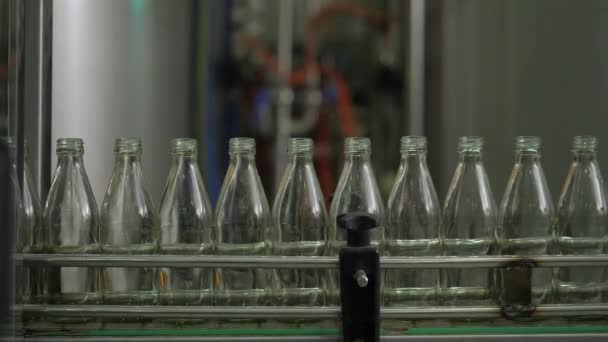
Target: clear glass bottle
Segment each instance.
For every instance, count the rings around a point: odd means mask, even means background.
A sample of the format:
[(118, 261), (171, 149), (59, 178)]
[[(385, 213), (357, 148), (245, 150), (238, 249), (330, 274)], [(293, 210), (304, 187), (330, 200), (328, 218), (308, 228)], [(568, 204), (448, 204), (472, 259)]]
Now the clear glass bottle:
[[(499, 224), (496, 235), (498, 254), (505, 255), (532, 256), (550, 254), (554, 253), (553, 234), (553, 226), (554, 208), (541, 163), (541, 138), (534, 136), (520, 136), (515, 139), (515, 163), (502, 200), (499, 217)], [(551, 301), (553, 270), (549, 268), (535, 268), (532, 274), (532, 304), (546, 303)], [(500, 283), (504, 277), (504, 271), (498, 273), (499, 277), (499, 288), (504, 289), (505, 285)]]
[[(84, 166), (83, 160), (84, 148), (82, 139), (76, 138), (57, 139), (57, 166), (45, 205), (43, 221), (49, 249), (51, 253), (64, 254), (82, 254), (99, 252), (99, 223), (98, 210)], [(48, 272), (48, 294), (50, 303), (63, 304), (91, 304), (99, 302), (99, 276), (97, 268), (89, 267), (51, 267), (45, 268)]]
[[(10, 168), (10, 182), (17, 200), (14, 207), (18, 224), (17, 238), (16, 243), (16, 251), (20, 253), (34, 253), (42, 251), (42, 231), (41, 227), (42, 223), (42, 210), (39, 198), (36, 191), (29, 165), (29, 144), (24, 140), (24, 166), (23, 189), (20, 189), (17, 173), (16, 156), (16, 143), (14, 138), (10, 137), (5, 137), (1, 140), (7, 147), (9, 156)], [(34, 264), (26, 267), (18, 266), (15, 271), (16, 285), (16, 301), (23, 303), (27, 303), (40, 300), (42, 298), (35, 298), (42, 295), (44, 281), (43, 283), (40, 278), (40, 268)]]
[[(558, 204), (556, 231), (559, 254), (566, 255), (595, 255), (604, 253), (605, 239), (608, 234), (608, 213), (603, 178), (596, 158), (597, 140), (595, 136), (576, 136), (573, 140), (573, 160), (566, 178)], [(596, 303), (601, 301), (606, 285), (606, 268), (580, 267), (563, 267), (558, 270), (557, 299), (559, 303)]]
[[(387, 226), (383, 247), (383, 255), (390, 256), (441, 256), (439, 233), (441, 218), (440, 206), (426, 161), (427, 145), (426, 138), (421, 136), (403, 136), (401, 140), (401, 160), (395, 183), (388, 200)], [(437, 304), (440, 276), (439, 270), (435, 269), (404, 269), (385, 271), (383, 299), (385, 305), (430, 305)]]
[[(215, 218), (217, 232), (215, 236), (216, 242), (216, 254), (221, 255), (266, 255), (268, 251), (267, 243), (270, 233), (271, 215), (267, 199), (262, 186), (255, 164), (255, 141), (251, 138), (231, 138), (229, 144), (230, 162), (218, 200)], [(269, 271), (264, 269), (217, 268), (215, 276), (215, 305), (242, 305), (246, 306), (267, 304), (269, 289)]]
[[(159, 214), (160, 228), (159, 253), (164, 254), (173, 254), (198, 255), (211, 253), (211, 235), (213, 220), (213, 214), (197, 161), (197, 139), (183, 138), (173, 139), (171, 144), (172, 164), (162, 197)], [(161, 268), (159, 272), (158, 285), (160, 297), (158, 302), (169, 305), (212, 305), (212, 299), (211, 292), (213, 271), (209, 269), (191, 268)]]
[[(443, 212), (443, 218), (440, 233), (443, 244), (443, 255), (450, 256), (483, 256), (488, 254), (492, 245), (497, 224), (497, 209), (482, 159), (483, 141), (482, 137), (466, 136), (459, 139), (458, 148), (459, 160), (446, 197)], [(442, 303), (453, 305), (478, 305), (490, 303), (492, 298), (490, 294), (491, 284), (491, 275), (488, 269), (447, 269), (442, 271)]]
[[(342, 230), (337, 228), (336, 220), (337, 216), (343, 213), (358, 211), (370, 213), (378, 216), (379, 227), (372, 230), (371, 235), (372, 244), (378, 245), (383, 238), (385, 217), (385, 207), (379, 191), (370, 158), (371, 154), (371, 142), (369, 138), (361, 137), (350, 137), (345, 139), (344, 146), (344, 164), (330, 208), (327, 237), (326, 255), (337, 256), (341, 248), (346, 245), (346, 233)], [(338, 279), (337, 271), (328, 271), (325, 280), (326, 299), (330, 303), (335, 304), (339, 302)]]
[[(112, 176), (101, 209), (101, 252), (108, 254), (152, 254), (156, 252), (158, 236), (154, 207), (145, 187), (141, 161), (142, 149), (141, 140), (136, 138), (118, 138), (115, 143), (115, 164)], [(107, 267), (102, 269), (102, 279), (103, 301), (107, 304), (150, 304), (156, 302), (154, 278), (155, 268), (133, 268)]]
[[(272, 255), (291, 256), (322, 256), (325, 243), (326, 220), (327, 216), (325, 204), (312, 161), (314, 145), (312, 139), (304, 138), (293, 138), (288, 141), (287, 151), (288, 155), (288, 163), (285, 170), (273, 205), (272, 248)], [(321, 275), (320, 270), (275, 270), (274, 275), (276, 305), (318, 305), (322, 304)]]

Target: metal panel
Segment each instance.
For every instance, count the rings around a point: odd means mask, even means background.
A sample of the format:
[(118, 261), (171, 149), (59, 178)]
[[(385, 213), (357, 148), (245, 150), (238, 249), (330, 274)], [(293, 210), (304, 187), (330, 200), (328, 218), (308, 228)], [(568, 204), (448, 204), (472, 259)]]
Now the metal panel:
[(52, 139), (68, 136), (83, 137), (85, 144), (85, 162), (93, 190), (98, 202), (102, 201), (112, 172), (114, 139), (123, 136), (134, 136), (142, 138), (144, 144), (143, 161), (147, 184), (152, 197), (157, 203), (170, 165), (169, 142), (171, 138), (191, 135), (188, 117), (189, 107), (190, 42), (191, 0), (165, 1), (161, 0), (143, 1), (98, 1), (56, 0), (54, 4), (53, 39), (53, 110)]

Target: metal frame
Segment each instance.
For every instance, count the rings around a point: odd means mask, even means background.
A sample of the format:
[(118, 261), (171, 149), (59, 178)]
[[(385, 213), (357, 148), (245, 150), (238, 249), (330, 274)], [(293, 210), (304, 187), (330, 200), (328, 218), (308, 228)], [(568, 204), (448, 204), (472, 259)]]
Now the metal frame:
[[(272, 336), (227, 336), (207, 337), (185, 336), (178, 337), (156, 336), (138, 336), (128, 337), (110, 336), (90, 337), (72, 336), (74, 337), (63, 336), (58, 337), (27, 337), (23, 340), (18, 341), (37, 342), (62, 342), (66, 341), (93, 342), (111, 342), (115, 341), (136, 342), (155, 342), (159, 341), (190, 342), (224, 342), (228, 341), (237, 342), (335, 342), (341, 341), (340, 337), (332, 336), (282, 336), (278, 337)], [(602, 334), (591, 333), (589, 334), (581, 334), (573, 336), (570, 334), (517, 334), (503, 335), (499, 334), (459, 335), (421, 335), (399, 336), (387, 336), (381, 337), (381, 342), (422, 341), (433, 341), (437, 342), (448, 341), (483, 341), (518, 342), (522, 341), (545, 342), (569, 342), (575, 340), (578, 342), (597, 342), (606, 340), (607, 334)]]
[[(84, 266), (97, 267), (211, 267), (238, 268), (263, 268), (286, 269), (292, 268), (307, 269), (331, 269), (339, 267), (337, 257), (266, 256), (227, 256), (205, 255), (133, 255), (89, 254), (72, 255), (66, 254), (17, 254), (14, 259), (18, 262), (41, 264), (70, 267)], [(450, 257), (381, 257), (381, 269), (473, 268), (492, 268), (503, 267), (507, 264), (515, 261), (530, 260), (538, 267), (608, 267), (608, 254), (591, 256), (587, 255), (574, 256), (564, 255), (547, 255), (528, 258), (516, 256)]]
[[(14, 306), (14, 310), (27, 316), (46, 317), (80, 317), (109, 318), (114, 317), (131, 318), (209, 319), (327, 319), (338, 318), (340, 313), (340, 307), (262, 307), (180, 306), (86, 305), (49, 305), (25, 304)], [(381, 319), (429, 320), (436, 319), (455, 319), (502, 318), (501, 308), (494, 306), (459, 306), (447, 307), (390, 307), (381, 309)], [(538, 305), (532, 317), (538, 318), (588, 317), (608, 316), (608, 304), (573, 305), (568, 304), (550, 305)]]

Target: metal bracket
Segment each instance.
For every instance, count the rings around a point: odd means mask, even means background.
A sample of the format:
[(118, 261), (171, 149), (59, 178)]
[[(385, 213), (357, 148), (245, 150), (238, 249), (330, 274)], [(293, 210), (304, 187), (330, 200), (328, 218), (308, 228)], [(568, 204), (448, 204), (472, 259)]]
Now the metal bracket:
[(380, 291), (380, 267), (378, 250), (370, 245), (369, 230), (377, 226), (377, 220), (375, 216), (365, 213), (355, 213), (340, 214), (337, 219), (338, 226), (347, 230), (347, 238), (348, 246), (342, 249), (339, 254), (340, 290), (342, 307), (343, 341), (348, 342), (378, 342), (380, 337)]

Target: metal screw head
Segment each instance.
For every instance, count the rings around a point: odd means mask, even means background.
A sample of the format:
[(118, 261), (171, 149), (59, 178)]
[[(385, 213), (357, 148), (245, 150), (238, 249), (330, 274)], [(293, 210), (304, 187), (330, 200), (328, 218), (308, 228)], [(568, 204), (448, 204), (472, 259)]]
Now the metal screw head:
[(354, 276), (355, 279), (359, 287), (363, 287), (362, 288), (367, 286), (369, 282), (368, 278), (364, 270), (357, 270)]

